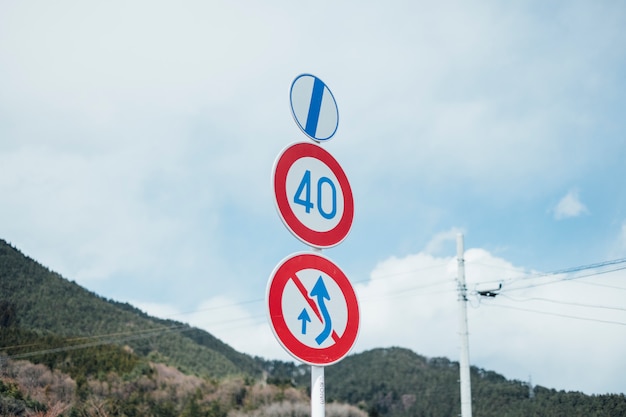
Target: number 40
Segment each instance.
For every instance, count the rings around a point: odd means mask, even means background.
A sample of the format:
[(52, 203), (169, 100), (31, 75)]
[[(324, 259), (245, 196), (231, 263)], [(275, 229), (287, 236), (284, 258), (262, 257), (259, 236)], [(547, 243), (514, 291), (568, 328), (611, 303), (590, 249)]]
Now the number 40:
[[(326, 219), (331, 219), (335, 217), (337, 209), (337, 195), (336, 188), (332, 180), (327, 177), (321, 176), (317, 182), (317, 200), (316, 204), (318, 213)], [(315, 206), (311, 199), (311, 174), (310, 170), (306, 170), (295, 193), (293, 201), (297, 204), (304, 206), (306, 213), (309, 213)], [(330, 188), (331, 193), (330, 197), (332, 201), (330, 212), (325, 211), (322, 204), (324, 184), (328, 184)]]

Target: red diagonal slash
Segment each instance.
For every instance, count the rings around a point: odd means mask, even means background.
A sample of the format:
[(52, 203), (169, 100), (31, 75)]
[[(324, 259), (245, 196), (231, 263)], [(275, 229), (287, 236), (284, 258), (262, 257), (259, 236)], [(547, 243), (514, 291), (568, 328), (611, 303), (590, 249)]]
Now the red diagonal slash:
[[(294, 283), (317, 317), (323, 323), (322, 315), (321, 314), (316, 303), (308, 296), (308, 292), (307, 290), (295, 273), (291, 278)], [(334, 329), (330, 337), (337, 343), (340, 339), (338, 335)]]

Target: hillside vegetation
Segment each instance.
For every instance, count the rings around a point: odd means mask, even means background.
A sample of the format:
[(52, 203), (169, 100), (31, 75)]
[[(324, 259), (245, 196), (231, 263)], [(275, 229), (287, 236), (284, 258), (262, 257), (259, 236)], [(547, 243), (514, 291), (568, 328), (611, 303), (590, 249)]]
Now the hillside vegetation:
[[(117, 416), (304, 417), (309, 415), (310, 366), (253, 357), (238, 352), (210, 334), (180, 322), (153, 318), (130, 305), (107, 300), (54, 273), (0, 239), (0, 416), (92, 417)], [(426, 358), (403, 348), (385, 348), (355, 354), (326, 369), (327, 417), (356, 417), (459, 416), (458, 364), (445, 358)], [(532, 389), (522, 382), (508, 380), (494, 372), (472, 368), (472, 391), (474, 416), (626, 416), (626, 399), (623, 394), (593, 396), (538, 387)]]
[(252, 358), (238, 352), (208, 333), (178, 322), (153, 318), (130, 305), (104, 299), (65, 279), (23, 255), (4, 241), (0, 241), (0, 301), (2, 309), (0, 320), (19, 328), (33, 330), (43, 334), (52, 334), (63, 337), (80, 338), (80, 343), (89, 344), (93, 343), (127, 345), (140, 356), (152, 355), (152, 360), (163, 361), (194, 374), (216, 377), (242, 373), (259, 375), (259, 368)]

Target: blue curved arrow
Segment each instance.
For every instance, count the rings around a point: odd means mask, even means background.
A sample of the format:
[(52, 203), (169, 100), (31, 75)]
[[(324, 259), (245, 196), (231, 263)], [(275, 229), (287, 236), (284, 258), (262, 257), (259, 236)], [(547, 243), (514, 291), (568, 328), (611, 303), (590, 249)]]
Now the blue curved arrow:
[(306, 334), (306, 332), (307, 322), (311, 322), (311, 319), (305, 307), (300, 314), (297, 319), (302, 321), (302, 334)]
[(332, 329), (332, 324), (330, 315), (324, 301), (325, 299), (330, 300), (330, 296), (325, 285), (323, 280), (321, 276), (320, 276), (317, 281), (310, 293), (310, 297), (317, 297), (317, 303), (319, 307), (325, 326), (321, 333), (315, 338), (315, 340), (319, 346), (330, 336)]

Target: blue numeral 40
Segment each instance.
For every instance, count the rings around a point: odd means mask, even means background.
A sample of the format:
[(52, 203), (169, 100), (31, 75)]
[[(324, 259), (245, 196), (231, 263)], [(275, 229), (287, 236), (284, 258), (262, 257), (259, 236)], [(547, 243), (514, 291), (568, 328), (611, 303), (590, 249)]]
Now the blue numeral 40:
[[(337, 195), (336, 188), (332, 180), (327, 177), (321, 177), (317, 182), (317, 200), (316, 204), (319, 214), (326, 219), (331, 219), (335, 217), (337, 209)], [(294, 203), (304, 206), (306, 213), (310, 213), (315, 206), (311, 199), (311, 174), (310, 170), (306, 170), (298, 187), (294, 196)], [(330, 188), (332, 202), (330, 211), (325, 211), (322, 204), (324, 184), (328, 184)]]

